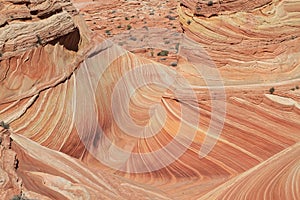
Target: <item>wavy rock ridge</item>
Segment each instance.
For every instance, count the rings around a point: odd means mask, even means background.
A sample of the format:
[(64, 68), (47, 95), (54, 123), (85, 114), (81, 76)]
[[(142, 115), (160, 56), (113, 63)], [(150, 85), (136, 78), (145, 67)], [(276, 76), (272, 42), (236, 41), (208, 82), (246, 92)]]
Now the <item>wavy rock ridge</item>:
[[(69, 2), (53, 1), (44, 1), (39, 7), (32, 2), (1, 2), (1, 15), (10, 4), (21, 10), (32, 9), (29, 18), (7, 20), (0, 28), (7, 31), (16, 30), (20, 35), (1, 35), (3, 56), (0, 62), (0, 120), (9, 125), (8, 130), (1, 129), (2, 142), (1, 147), (1, 172), (5, 178), (0, 197), (7, 198), (20, 194), (28, 198), (49, 199), (300, 199), (299, 181), (300, 113), (299, 66), (297, 38), (278, 42), (277, 38), (286, 38), (289, 32), (296, 35), (298, 2), (282, 1), (266, 1), (247, 3), (241, 2), (219, 1), (219, 7), (214, 1), (212, 5), (203, 2), (183, 1), (179, 7), (179, 14), (185, 34), (193, 38), (196, 43), (184, 36), (179, 48), (180, 60), (177, 68), (171, 68), (131, 53), (111, 42), (95, 36), (89, 32), (81, 18)], [(40, 41), (33, 32), (28, 34), (26, 29), (13, 29), (27, 22), (29, 27), (43, 27), (35, 29), (44, 33), (51, 30), (57, 31), (56, 36), (39, 33)], [(29, 41), (24, 46), (8, 47), (7, 40), (19, 45), (23, 39)], [(200, 44), (205, 49), (217, 68), (207, 61), (207, 55), (198, 48)], [(61, 32), (56, 25), (63, 18), (67, 28)], [(247, 26), (240, 21), (248, 17), (256, 26)], [(223, 81), (215, 80), (214, 68), (222, 75)], [(268, 17), (262, 14), (267, 8), (275, 12)], [(278, 23), (278, 13), (287, 17)], [(289, 23), (293, 23), (284, 30), (277, 28)], [(194, 10), (196, 4), (202, 8)], [(48, 20), (45, 27), (42, 20)], [(220, 107), (226, 101), (226, 108)], [(201, 152), (208, 152), (203, 158)], [(265, 25), (262, 19), (269, 20)], [(254, 76), (260, 74), (261, 79)]]
[[(213, 6), (208, 6), (206, 2), (198, 3), (195, 1), (182, 1), (179, 11), (181, 20), (185, 33), (203, 45), (203, 47), (213, 59), (224, 77), (229, 77), (231, 84), (242, 84), (244, 80), (246, 83), (277, 82), (284, 80), (297, 78), (299, 73), (299, 20), (300, 3), (296, 1), (280, 0), (282, 1), (267, 1), (214, 1)], [(195, 9), (200, 6), (199, 14)]]

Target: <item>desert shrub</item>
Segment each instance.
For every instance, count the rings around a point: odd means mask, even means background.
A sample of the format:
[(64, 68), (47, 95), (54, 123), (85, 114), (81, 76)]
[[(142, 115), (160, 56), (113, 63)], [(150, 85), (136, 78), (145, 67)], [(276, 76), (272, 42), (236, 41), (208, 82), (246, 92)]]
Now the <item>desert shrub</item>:
[(269, 93), (272, 94), (275, 92), (275, 88), (273, 87), (269, 89)]
[(166, 15), (168, 16), (164, 17), (170, 20), (175, 20), (177, 18), (174, 16)]
[(176, 67), (177, 66), (177, 62), (172, 62), (171, 65), (172, 67)]
[(19, 195), (15, 195), (11, 200), (21, 200), (23, 198)]
[(209, 0), (211, 1), (208, 1), (207, 5), (210, 6), (214, 5), (213, 4), (213, 1)]
[(41, 45), (42, 44), (42, 40), (39, 35), (36, 35), (37, 39), (37, 43)]
[(21, 195), (23, 194), (18, 194), (20, 195), (15, 195), (14, 198), (13, 196), (11, 200), (31, 200), (25, 197)]
[(187, 20), (187, 24), (190, 25), (191, 23), (191, 21), (189, 20)]
[(5, 129), (9, 129), (9, 124), (4, 122), (5, 121), (1, 121), (0, 124), (0, 126), (4, 128)]
[(156, 55), (158, 56), (168, 56), (169, 52), (167, 50), (163, 50)]
[(111, 35), (111, 34), (110, 30), (106, 30), (105, 32), (107, 35)]
[(127, 25), (127, 30), (129, 30), (133, 27), (131, 25)]

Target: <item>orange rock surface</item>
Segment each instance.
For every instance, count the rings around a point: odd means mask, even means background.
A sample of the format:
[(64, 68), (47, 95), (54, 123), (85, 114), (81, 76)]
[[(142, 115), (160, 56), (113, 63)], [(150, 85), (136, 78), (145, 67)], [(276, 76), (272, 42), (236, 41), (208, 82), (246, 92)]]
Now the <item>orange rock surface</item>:
[[(0, 2), (0, 41), (0, 195), (1, 199), (11, 199), (15, 195), (31, 199), (252, 199), (300, 199), (300, 105), (299, 14), (300, 2), (287, 0), (243, 1), (147, 1), (76, 1), (72, 3), (66, 0), (6, 0)], [(168, 51), (167, 55), (158, 55), (163, 49)]]

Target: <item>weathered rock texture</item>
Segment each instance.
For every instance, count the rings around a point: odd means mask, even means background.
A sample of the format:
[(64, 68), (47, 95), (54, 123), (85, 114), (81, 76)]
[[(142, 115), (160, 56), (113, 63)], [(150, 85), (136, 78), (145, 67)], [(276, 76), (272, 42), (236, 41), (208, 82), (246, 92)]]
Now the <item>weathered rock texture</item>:
[(297, 1), (280, 0), (248, 1), (228, 1), (214, 1), (213, 6), (208, 6), (206, 1), (182, 1), (179, 11), (180, 19), (186, 34), (199, 42), (212, 58), (224, 76), (229, 77), (232, 84), (238, 83), (242, 84), (246, 80), (248, 84), (293, 79), (299, 77), (299, 53), (300, 47), (299, 28), (300, 24), (298, 19), (300, 10), (300, 3)]
[(8, 199), (12, 197), (13, 195), (22, 193), (21, 192), (22, 180), (20, 179), (16, 173), (16, 170), (18, 165), (18, 161), (16, 157), (16, 152), (14, 152), (11, 148), (11, 138), (9, 137), (9, 133), (8, 131), (1, 128), (0, 137), (0, 157), (1, 155), (0, 162), (0, 169), (1, 179), (0, 181), (1, 185), (0, 190), (1, 198), (4, 199)]
[[(126, 0), (100, 1), (74, 0), (74, 5), (79, 9), (88, 25), (90, 29), (99, 34), (103, 37), (111, 40), (126, 49), (144, 57), (167, 65), (178, 61), (177, 57), (172, 53), (167, 57), (169, 58), (157, 56), (157, 53), (161, 51), (164, 46), (164, 43), (170, 45), (174, 42), (178, 43), (176, 34), (181, 33), (182, 29), (180, 25), (179, 16), (177, 10), (180, 0), (159, 1), (147, 0), (128, 1)], [(156, 47), (150, 46), (147, 44), (147, 40), (155, 41)], [(151, 31), (152, 28), (159, 29), (157, 28), (166, 29), (163, 31)], [(140, 49), (135, 48), (142, 45), (146, 48)], [(173, 48), (176, 47), (174, 43)]]
[[(242, 1), (219, 1), (209, 5), (203, 2), (183, 1), (179, 7), (179, 16), (185, 33), (202, 45), (214, 62), (209, 62), (201, 51), (187, 37), (178, 49), (181, 53), (177, 67), (166, 66), (131, 53), (116, 44), (99, 37), (88, 31), (82, 19), (69, 2), (51, 1), (35, 2), (27, 1), (15, 2), (9, 1), (1, 2), (1, 14), (14, 13), (8, 6), (20, 11), (11, 19), (6, 19), (1, 26), (0, 38), (3, 53), (0, 63), (0, 121), (4, 121), (1, 130), (1, 172), (4, 176), (0, 191), (0, 197), (7, 198), (21, 194), (26, 197), (35, 199), (300, 199), (299, 181), (300, 114), (299, 43), (298, 36), (299, 19), (299, 1), (265, 1), (249, 3)], [(215, 142), (215, 146), (207, 156), (199, 158), (199, 152)], [(220, 77), (212, 75), (213, 67), (211, 63), (215, 64), (224, 80), (220, 82)], [(226, 109), (214, 110), (215, 105), (221, 105), (226, 101)], [(177, 149), (184, 151), (175, 160)], [(221, 135), (212, 134), (221, 127)], [(168, 144), (175, 141), (174, 146), (168, 149)], [(195, 9), (196, 3), (202, 9)], [(220, 94), (225, 89), (226, 96)], [(12, 35), (5, 34), (14, 30)], [(135, 6), (141, 4), (130, 2)]]
[(49, 43), (49, 42), (62, 36), (76, 32), (77, 29), (76, 20), (78, 13), (71, 3), (68, 1), (50, 1), (44, 0), (36, 1), (26, 0), (28, 1), (10, 0), (5, 1), (1, 1), (0, 8), (1, 14), (0, 20), (0, 51), (3, 58), (15, 56), (18, 53), (33, 47)]

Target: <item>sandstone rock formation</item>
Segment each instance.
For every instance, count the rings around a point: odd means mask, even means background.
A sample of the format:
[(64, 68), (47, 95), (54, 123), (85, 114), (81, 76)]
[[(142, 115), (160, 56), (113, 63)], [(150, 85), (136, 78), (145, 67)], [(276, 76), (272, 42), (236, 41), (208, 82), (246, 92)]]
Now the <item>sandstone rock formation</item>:
[[(298, 19), (300, 3), (286, 0), (253, 2), (243, 1), (182, 1), (178, 5), (179, 17), (184, 34), (160, 23), (160, 30), (140, 27), (134, 27), (126, 32), (111, 31), (110, 40), (105, 39), (88, 29), (82, 17), (69, 1), (50, 0), (32, 1), (0, 1), (1, 22), (0, 27), (0, 47), (1, 51), (0, 70), (0, 142), (0, 172), (2, 176), (0, 188), (0, 198), (9, 199), (16, 195), (34, 199), (300, 199), (299, 181), (300, 121), (299, 56)], [(117, 9), (124, 4), (133, 10), (150, 8), (161, 5), (142, 1), (114, 2), (78, 2), (74, 5), (85, 12), (85, 20), (100, 16), (94, 9)], [(148, 59), (138, 53), (149, 45), (159, 50), (170, 49), (170, 55), (164, 56), (165, 61), (157, 58)], [(172, 61), (176, 58), (177, 66), (163, 65)], [(98, 24), (87, 22), (91, 29)], [(105, 17), (116, 14), (107, 11)], [(125, 40), (123, 47), (118, 44)], [(160, 38), (162, 34), (168, 39)], [(145, 34), (149, 39), (142, 38)]]
[(11, 148), (11, 140), (9, 136), (9, 132), (8, 131), (1, 128), (0, 144), (1, 154), (0, 153), (1, 158), (0, 162), (1, 168), (0, 166), (1, 182), (1, 186), (0, 190), (2, 199), (8, 199), (14, 195), (15, 194), (20, 194), (21, 192), (22, 181), (17, 175), (15, 170), (17, 169), (18, 165), (18, 161), (16, 157), (16, 152), (14, 152)]
[(10, 57), (29, 48), (40, 45), (46, 44), (51, 41), (65, 35), (78, 32), (78, 29), (76, 25), (76, 19), (78, 18), (78, 14), (76, 10), (69, 1), (27, 1), (12, 0), (10, 1), (1, 1), (1, 15), (0, 30), (1, 34), (0, 49), (3, 58)]
[(299, 24), (298, 19), (300, 8), (299, 2), (295, 1), (280, 0), (246, 1), (231, 1), (224, 0), (220, 1), (210, 1), (214, 2), (212, 6), (208, 6), (206, 1), (182, 1), (179, 11), (180, 19), (186, 34), (199, 42), (212, 58), (225, 78), (227, 77), (232, 84), (255, 83), (278, 82), (297, 78), (299, 73), (299, 45), (300, 41), (299, 36)]

